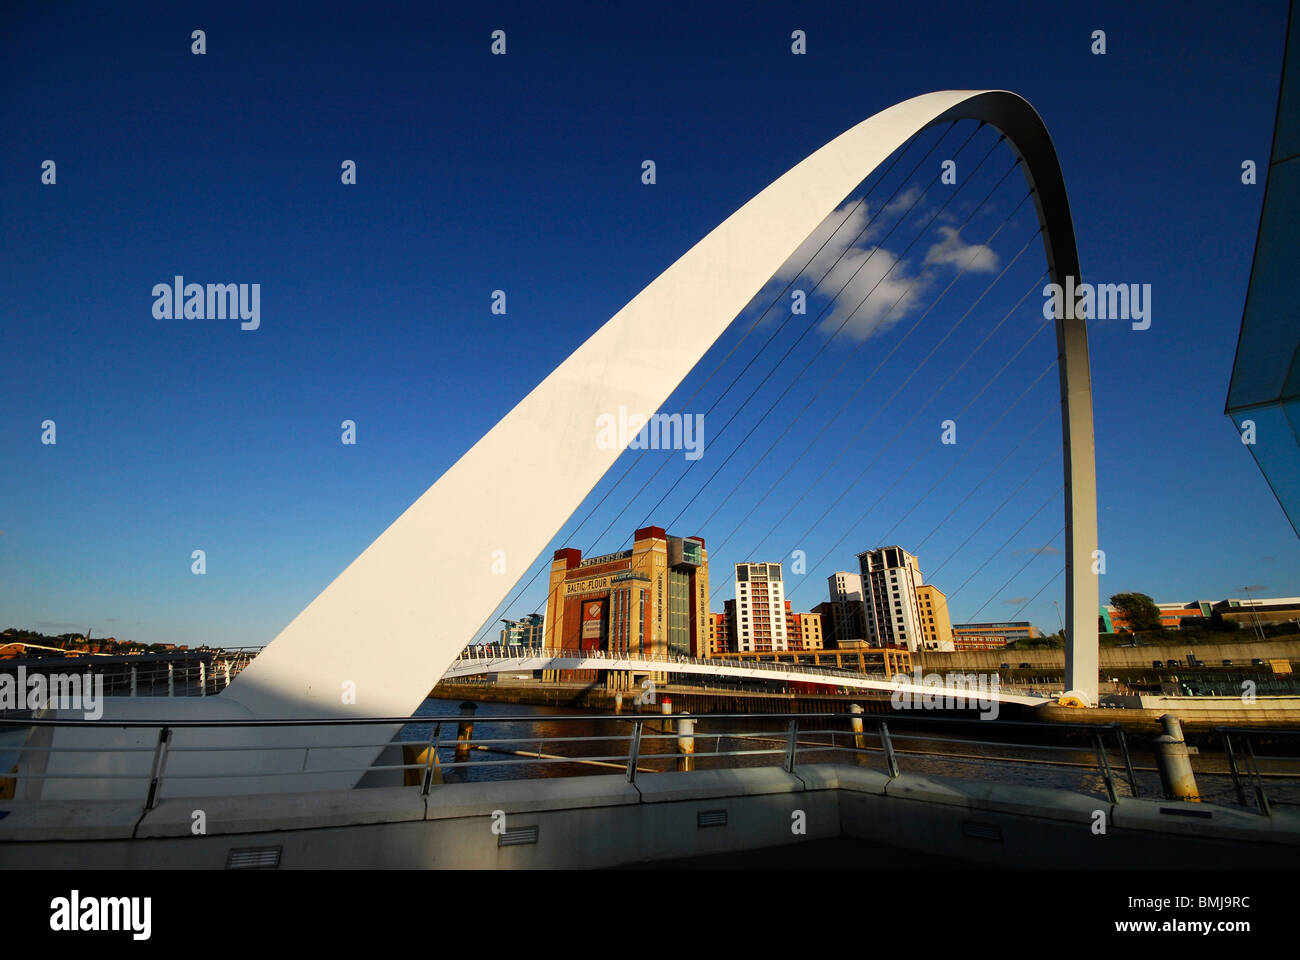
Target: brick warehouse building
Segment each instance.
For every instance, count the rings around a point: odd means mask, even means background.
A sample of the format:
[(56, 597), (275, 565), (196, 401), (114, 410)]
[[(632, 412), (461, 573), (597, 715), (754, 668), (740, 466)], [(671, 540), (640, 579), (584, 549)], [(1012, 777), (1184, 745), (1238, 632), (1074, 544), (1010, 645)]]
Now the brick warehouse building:
[[(707, 656), (710, 628), (708, 607), (709, 587), (707, 553), (702, 537), (671, 537), (662, 527), (648, 526), (635, 531), (631, 550), (583, 559), (580, 550), (567, 548), (555, 551), (550, 575), (545, 626), (545, 646), (549, 649), (603, 650), (608, 655)], [(594, 671), (583, 671), (587, 676), (564, 679), (595, 679)]]

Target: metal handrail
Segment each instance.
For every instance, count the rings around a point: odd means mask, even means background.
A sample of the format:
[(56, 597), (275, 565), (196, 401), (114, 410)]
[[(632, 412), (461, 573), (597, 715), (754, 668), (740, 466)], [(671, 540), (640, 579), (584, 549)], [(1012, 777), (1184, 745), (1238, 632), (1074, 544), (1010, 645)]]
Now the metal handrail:
[[(1252, 738), (1263, 736), (1300, 738), (1300, 730), (1287, 730), (1272, 728), (1258, 728), (1224, 725), (1213, 728), (1222, 740), (1233, 786), (1239, 804), (1249, 806), (1243, 781), (1247, 775), (1250, 779), (1256, 805), (1261, 816), (1272, 816), (1272, 805), (1264, 786), (1265, 775), (1260, 769)], [(1245, 768), (1244, 772), (1238, 762), (1238, 752), (1234, 748), (1234, 737), (1238, 738), (1243, 748), (1241, 754)], [(1294, 760), (1291, 756), (1269, 757), (1274, 760)]]
[[(464, 721), (466, 717), (459, 714), (429, 714), (400, 717), (328, 717), (300, 718), (148, 721), (144, 720), (90, 720), (67, 718), (22, 718), (0, 717), (0, 725), (21, 726), (82, 726), (104, 728), (156, 728), (167, 726), (174, 728), (333, 726), (366, 725), (418, 725), (428, 723)], [(658, 718), (674, 720), (679, 714), (630, 713), (622, 714), (516, 715), (477, 715), (472, 718), (476, 723), (514, 723), (600, 721), (636, 723)], [(819, 718), (844, 720), (850, 717), (846, 712), (817, 712), (711, 713), (697, 715), (701, 719), (715, 720), (808, 719)], [(998, 719), (998, 728), (1025, 727), (1043, 731), (1073, 730), (1078, 731), (1114, 730), (1121, 728), (1118, 723), (1100, 724), (1006, 720)], [(910, 724), (976, 725), (987, 730), (990, 723), (977, 719), (938, 717), (908, 716), (903, 719)], [(1230, 728), (1244, 733), (1250, 728)], [(864, 715), (864, 720), (872, 721), (871, 715)]]
[[(793, 773), (810, 756), (882, 756), (890, 778), (901, 776), (900, 760), (915, 757), (974, 764), (1015, 764), (1096, 769), (1110, 803), (1119, 801), (1119, 780), (1127, 779), (1127, 795), (1138, 796), (1138, 784), (1125, 733), (1118, 724), (1052, 723), (999, 720), (999, 731), (1027, 730), (1075, 739), (1072, 746), (1058, 742), (1030, 742), (1013, 735), (1002, 740), (946, 734), (966, 729), (990, 732), (987, 722), (965, 718), (852, 714), (824, 711), (812, 712), (702, 714), (693, 718), (714, 725), (736, 721), (718, 731), (693, 731), (695, 739), (715, 737), (712, 750), (645, 753), (645, 742), (658, 741), (657, 748), (681, 735), (672, 729), (682, 715), (656, 713), (474, 716), (440, 713), (399, 717), (322, 717), (224, 720), (96, 720), (0, 717), (0, 727), (47, 727), (158, 730), (156, 746), (125, 746), (115, 753), (154, 753), (153, 763), (139, 773), (76, 772), (44, 773), (21, 771), (7, 775), (33, 780), (149, 780), (150, 803), (157, 803), (166, 782), (203, 780), (232, 776), (250, 779), (276, 776), (420, 772), (421, 790), (427, 794), (434, 785), (437, 772), (494, 763), (517, 767), (592, 763), (623, 766), (626, 779), (634, 784), (638, 772), (656, 772), (659, 764), (685, 759), (781, 757), (780, 765)], [(396, 739), (361, 743), (292, 743), (215, 745), (174, 743), (177, 730), (202, 729), (373, 727), (403, 730)], [(287, 771), (205, 770), (178, 772), (168, 763), (172, 754), (225, 752), (304, 752), (304, 769)], [(1256, 802), (1265, 813), (1271, 805), (1263, 790), (1263, 778), (1288, 776), (1260, 769), (1260, 758), (1241, 737), (1265, 734), (1300, 736), (1300, 732), (1223, 727), (1228, 765), (1239, 802), (1246, 805), (1245, 779), (1251, 780)], [(392, 756), (376, 756), (368, 765), (306, 768), (305, 761), (313, 751), (381, 750), (400, 744), (430, 750), (416, 762), (391, 763)], [(506, 729), (467, 744), (446, 736), (443, 725), (468, 722)], [(557, 736), (510, 730), (512, 726), (539, 724), (594, 724), (591, 735)], [(93, 755), (102, 752), (98, 748), (25, 745), (16, 749), (33, 753)], [(543, 745), (581, 745), (588, 740), (596, 747), (588, 752), (575, 748), (572, 756), (543, 755)], [(438, 755), (458, 748), (481, 749), (495, 756), (442, 760)], [(898, 749), (897, 740), (950, 746), (971, 750)], [(850, 736), (862, 738), (856, 745), (844, 745), (845, 724), (856, 716), (864, 725)], [(609, 753), (616, 741), (626, 741), (626, 753)], [(1079, 757), (1054, 759), (1060, 753), (1077, 753)], [(601, 731), (602, 720), (619, 726)], [(1113, 734), (1119, 745), (1106, 743)], [(902, 722), (905, 730), (890, 729)]]
[[(98, 721), (51, 719), (0, 719), (0, 724), (36, 726), (108, 726), (124, 728), (206, 728), (356, 726), (375, 725), (406, 727), (427, 723), (439, 730), (442, 723), (463, 722), (463, 715), (432, 715), (405, 717), (265, 719), (171, 721), (165, 724), (149, 721)], [(540, 742), (559, 743), (629, 739), (628, 780), (634, 783), (642, 740), (673, 740), (677, 734), (644, 732), (644, 723), (656, 714), (572, 715), (544, 717), (531, 715), (478, 717), (479, 723), (530, 724), (543, 719), (547, 722), (590, 722), (601, 719), (634, 724), (630, 736), (604, 735), (542, 738)], [(784, 754), (783, 767), (792, 772), (798, 759), (798, 721), (830, 720), (843, 721), (847, 715), (837, 712), (760, 714), (736, 713), (707, 715), (709, 720), (788, 720), (786, 731), (734, 731), (727, 736), (740, 741), (762, 738), (787, 741), (783, 750), (718, 750), (696, 754), (700, 757)], [(366, 744), (245, 745), (226, 747), (174, 747), (171, 751), (183, 753), (268, 750), (280, 752), (371, 748), (381, 750), (395, 741)], [(975, 745), (1017, 746), (1025, 749), (1069, 751), (1076, 748), (1042, 744), (1013, 744), (1000, 741), (973, 741), (908, 731), (905, 738), (930, 742)], [(388, 765), (372, 763), (365, 766), (294, 771), (303, 775), (330, 773), (361, 773), (379, 770), (420, 769), (427, 764)], [(898, 756), (884, 720), (876, 723), (891, 778), (899, 776)], [(1121, 731), (1118, 725), (1067, 724), (1052, 724), (1053, 731), (1076, 730), (1096, 735), (1100, 731)], [(488, 763), (571, 763), (603, 758), (582, 757), (564, 758), (528, 757), (521, 760), (493, 760)], [(909, 723), (980, 724), (980, 729), (987, 730), (982, 721), (941, 718), (910, 717)], [(866, 750), (832, 745), (804, 746), (822, 752), (871, 753)], [(520, 743), (520, 737), (496, 737), (476, 741), (486, 747)], [(215, 776), (239, 775), (238, 770), (219, 773), (172, 775), (176, 779), (203, 779)], [(1040, 723), (1007, 720), (1004, 725), (1045, 730)], [(672, 760), (682, 755), (674, 753), (655, 753), (656, 760)], [(443, 769), (468, 765), (470, 761), (440, 762)], [(166, 754), (158, 762), (159, 780), (165, 772)], [(1057, 765), (1047, 761), (1024, 758), (1018, 762)], [(1130, 774), (1131, 795), (1137, 796), (1136, 779)], [(942, 755), (949, 760), (972, 760), (958, 755)], [(925, 755), (924, 751), (902, 751), (909, 755)], [(59, 779), (77, 779), (75, 775), (57, 775)], [(61, 753), (61, 748), (38, 748)], [(66, 752), (89, 752), (66, 747)], [(658, 715), (671, 722), (674, 715)], [(140, 752), (149, 748), (123, 748)]]

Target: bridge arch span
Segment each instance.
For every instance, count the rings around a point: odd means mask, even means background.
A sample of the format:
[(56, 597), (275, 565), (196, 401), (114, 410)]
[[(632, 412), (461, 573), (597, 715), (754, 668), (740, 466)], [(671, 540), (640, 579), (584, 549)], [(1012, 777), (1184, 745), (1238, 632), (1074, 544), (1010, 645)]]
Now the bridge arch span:
[[(814, 230), (886, 159), (920, 130), (960, 118), (980, 120), (1005, 133), (1033, 190), (1052, 282), (1079, 275), (1077, 248), (1059, 160), (1042, 120), (1023, 98), (1005, 91), (940, 91), (901, 102), (850, 128), (786, 172), (706, 235), (596, 331), (495, 425), (301, 611), (219, 697), (150, 704), (155, 717), (299, 718), (410, 715), (622, 452), (622, 446), (595, 443), (597, 419), (622, 407), (647, 414), (657, 411), (726, 328)], [(1091, 394), (1085, 324), (1082, 319), (1057, 321), (1066, 485), (1067, 689), (1096, 700), (1098, 583), (1090, 568), (1097, 537)], [(364, 764), (374, 757), (373, 732), (332, 726), (322, 735), (335, 769)], [(262, 772), (261, 789), (295, 789), (295, 779)], [(547, 469), (525, 478), (506, 467), (515, 462), (546, 463)], [(640, 333), (650, 327), (659, 332), (658, 344), (648, 351)], [(350, 786), (356, 775), (338, 773), (338, 787)], [(241, 755), (217, 752), (206, 755), (237, 762)], [(121, 703), (104, 715), (133, 712)], [(497, 560), (506, 563), (506, 575), (492, 572)], [(302, 729), (284, 733), (302, 743)], [(267, 727), (262, 742), (280, 735)]]
[[(1017, 154), (1034, 195), (1052, 281), (1080, 275), (1076, 242), (1060, 164), (1045, 125), (1027, 100), (1006, 91), (942, 91), (906, 100), (857, 124), (794, 166), (703, 238), (595, 332), (469, 450), (296, 617), (224, 694), (258, 716), (306, 716), (361, 712), (372, 716), (410, 713), (620, 455), (623, 448), (601, 449), (594, 441), (597, 417), (621, 408), (648, 414), (657, 411), (714, 342), (791, 255), (867, 176), (918, 131), (955, 119), (978, 119), (1002, 131)], [(1065, 455), (1068, 671), (1066, 687), (1095, 700), (1097, 680), (1096, 628), (1098, 588), (1090, 561), (1097, 544), (1091, 391), (1085, 324), (1082, 319), (1057, 321)], [(502, 467), (509, 462), (545, 463), (548, 469), (524, 478)], [(340, 704), (340, 683), (353, 682), (358, 692), (355, 705)], [(651, 326), (660, 332), (658, 346), (648, 352), (640, 333)], [(493, 558), (505, 558), (507, 575), (491, 574)]]

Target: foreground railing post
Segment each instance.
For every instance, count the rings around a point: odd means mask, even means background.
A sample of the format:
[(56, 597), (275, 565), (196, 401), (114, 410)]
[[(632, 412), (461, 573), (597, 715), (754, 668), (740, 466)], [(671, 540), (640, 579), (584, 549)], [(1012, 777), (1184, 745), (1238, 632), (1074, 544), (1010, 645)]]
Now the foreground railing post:
[(130, 681), (129, 682), (129, 697), (137, 697), (137, 669), (135, 665), (131, 665), (129, 668)]
[(1125, 732), (1121, 725), (1115, 723), (1114, 727), (1125, 765), (1132, 797), (1137, 798), (1139, 794), (1139, 788), (1132, 763)]
[(440, 722), (434, 726), (427, 749), (426, 758), (426, 764), (422, 789), (422, 795), (428, 796), (432, 783), (442, 784), (442, 775), (437, 753), (440, 742)]
[(198, 665), (199, 673), (199, 678), (200, 696), (206, 696), (206, 665), (204, 661), (200, 660)]
[(168, 697), (174, 697), (174, 665), (168, 662), (167, 669), (167, 675)]
[(159, 737), (155, 750), (152, 764), (150, 785), (146, 802), (146, 809), (154, 809), (157, 804), (172, 730), (168, 727), (161, 727)]
[(891, 779), (897, 778), (900, 774), (897, 760), (887, 724), (882, 719), (879, 723), (879, 732), (885, 755), (888, 773)]
[(796, 761), (797, 739), (797, 731), (798, 719), (794, 718), (790, 720), (788, 727), (783, 768), (788, 773), (793, 773)]
[(1271, 809), (1263, 787), (1262, 777), (1249, 735), (1245, 735), (1244, 739), (1247, 757), (1250, 762), (1254, 779), (1256, 796), (1261, 815), (1271, 816)]
[(1118, 798), (1111, 768), (1100, 733), (1093, 733), (1094, 742), (1099, 764), (1099, 770), (1102, 774), (1109, 802), (1117, 804)]
[(643, 721), (639, 719), (633, 722), (633, 731), (629, 746), (628, 763), (625, 776), (628, 783), (634, 783), (638, 764), (640, 743)]
[(1223, 729), (1222, 733), (1224, 748), (1234, 788), (1240, 805), (1248, 806), (1243, 785), (1242, 785), (1229, 731)]

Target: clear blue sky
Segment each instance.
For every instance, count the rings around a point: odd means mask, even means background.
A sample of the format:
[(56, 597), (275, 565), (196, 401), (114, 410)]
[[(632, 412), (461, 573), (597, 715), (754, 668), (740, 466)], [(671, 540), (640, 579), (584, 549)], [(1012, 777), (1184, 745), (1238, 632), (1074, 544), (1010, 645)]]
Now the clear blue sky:
[[(623, 13), (557, 4), (494, 5), (480, 13), (420, 3), (284, 7), (13, 3), (0, 16), (0, 304), (0, 624), (153, 642), (266, 643), (479, 436), (608, 317), (716, 224), (801, 158), (867, 115), (933, 89), (1002, 87), (1023, 94), (1043, 114), (1062, 157), (1086, 279), (1152, 284), (1152, 328), (1100, 321), (1091, 328), (1102, 544), (1109, 558), (1102, 594), (1139, 589), (1161, 600), (1225, 597), (1250, 583), (1273, 595), (1300, 595), (1300, 555), (1295, 536), (1223, 410), (1264, 188), (1240, 183), (1242, 160), (1267, 165), (1281, 63), (1286, 4), (1100, 4), (1083, 13), (1053, 5), (909, 4), (636, 6)], [(807, 485), (841, 448), (832, 444), (795, 472), (757, 518), (745, 518), (764, 469), (713, 518), (705, 495), (672, 528), (716, 544), (739, 522), (735, 540), (712, 554), (718, 584), (736, 560), (785, 559), (805, 548), (811, 581), (795, 593), (796, 610), (825, 599), (825, 576), (883, 537), (911, 549), (1056, 402), (1054, 372), (933, 497), (899, 518), (951, 465), (936, 448), (861, 525), (853, 524), (991, 374), (997, 362), (977, 358), (814, 534), (800, 537), (903, 422), (887, 413), (820, 488)], [(954, 601), (954, 619), (1008, 617), (1061, 567), (1053, 554), (1012, 575), (1060, 526), (1059, 499), (994, 552), (1059, 485), (1059, 427), (1055, 415), (919, 553), (928, 575), (1043, 458), (1057, 457), (934, 578), (949, 593), (988, 560)], [(244, 333), (233, 320), (155, 320), (151, 288), (179, 273), (196, 282), (260, 282), (261, 329)], [(658, 513), (649, 492), (596, 544), (597, 521), (553, 544), (613, 551), (642, 519), (666, 525), (732, 445), (722, 436)], [(878, 331), (781, 449), (797, 452), (904, 330), (905, 322)], [(1052, 359), (1049, 331), (963, 419), (957, 453)], [(860, 428), (958, 314), (936, 311), (928, 343), (909, 343), (847, 416), (849, 434)], [(975, 343), (1043, 268), (1036, 248), (969, 324)], [(964, 358), (959, 339), (909, 384), (903, 410), (919, 408)], [(1021, 196), (1014, 178), (961, 237), (980, 244)], [(1037, 293), (995, 342), (1004, 354), (1018, 348), (1043, 302)], [(991, 246), (1003, 266), (1034, 228), (1021, 216)], [(1059, 578), (1021, 614), (1054, 630)], [(812, 374), (773, 415), (779, 433), (822, 379)], [(745, 554), (802, 492), (810, 494), (755, 557)], [(910, 321), (952, 276), (928, 272)], [(935, 234), (918, 241), (899, 274), (919, 273)], [(983, 192), (973, 181), (949, 214), (965, 218)], [(857, 341), (831, 344), (819, 369), (834, 370)], [(726, 399), (707, 420), (710, 443), (739, 399)], [(716, 482), (725, 493), (753, 461), (742, 457)], [(490, 56), (490, 32), (507, 31), (507, 56)], [(507, 316), (489, 314), (493, 289), (508, 292)], [(339, 443), (341, 420), (357, 421), (358, 444)], [(791, 30), (807, 31), (807, 55), (791, 55)], [(191, 550), (207, 551), (207, 575), (191, 575)], [(340, 184), (341, 161), (357, 161), (357, 185)], [(1107, 55), (1089, 53), (1094, 29), (1106, 30)], [(40, 444), (43, 420), (57, 422), (57, 445)], [(206, 30), (207, 54), (190, 53), (192, 30)], [(642, 160), (657, 162), (657, 184), (640, 183)], [(40, 184), (44, 160), (57, 162), (57, 184)], [(533, 610), (536, 590), (508, 612)]]

